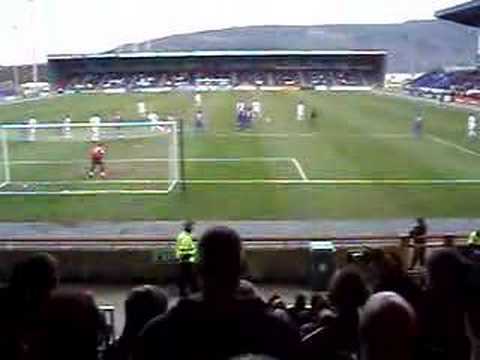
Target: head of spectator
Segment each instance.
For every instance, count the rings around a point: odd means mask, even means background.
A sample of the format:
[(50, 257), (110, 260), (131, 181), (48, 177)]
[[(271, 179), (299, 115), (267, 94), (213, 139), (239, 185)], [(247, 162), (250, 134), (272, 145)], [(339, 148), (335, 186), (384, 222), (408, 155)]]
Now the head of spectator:
[(330, 300), (332, 304), (338, 312), (356, 312), (358, 308), (364, 305), (369, 295), (369, 291), (362, 275), (355, 267), (350, 266), (336, 272), (331, 280), (329, 288), (330, 296)]
[(323, 295), (319, 293), (313, 293), (310, 298), (310, 304), (312, 312), (318, 313), (319, 312), (324, 309), (328, 307), (327, 301)]
[(332, 314), (325, 314), (325, 320), (320, 319), (322, 326), (304, 338), (303, 342), (305, 354), (305, 358), (309, 359), (320, 358), (324, 357), (337, 359), (339, 354), (351, 354), (358, 351), (358, 336), (359, 308), (365, 304), (369, 294), (365, 281), (357, 268), (353, 266), (348, 266), (335, 273), (331, 280), (329, 288), (330, 296), (330, 301), (334, 311)]
[(190, 233), (192, 233), (195, 223), (191, 220), (187, 220), (183, 225), (184, 231)]
[(273, 308), (275, 303), (278, 303), (276, 302), (281, 301), (281, 297), (278, 293), (274, 293), (268, 300), (267, 303), (268, 307)]
[(416, 316), (412, 307), (398, 294), (391, 292), (381, 292), (372, 296), (367, 302), (361, 317), (360, 326), (360, 348), (361, 360), (382, 360), (386, 359), (397, 360), (407, 360), (412, 359), (414, 346), (414, 339), (416, 335)]
[(328, 309), (328, 305), (327, 301), (323, 295), (319, 293), (312, 293), (310, 300), (309, 323), (312, 325), (308, 328), (310, 329), (318, 327), (320, 324), (321, 314), (324, 310)]
[(73, 292), (59, 291), (53, 293), (42, 312), (42, 324), (40, 333), (37, 340), (32, 347), (32, 351), (34, 359), (41, 359), (58, 360), (62, 359), (81, 360), (96, 360), (98, 355), (98, 350), (99, 340), (104, 330), (104, 322), (91, 294), (84, 292)]
[(17, 264), (14, 268), (9, 284), (9, 288), (13, 297), (18, 301), (17, 305), (22, 306), (34, 306), (45, 300), (49, 295), (58, 285), (59, 280), (58, 271), (58, 262), (51, 254), (41, 253), (32, 256)]
[(297, 311), (302, 311), (306, 309), (306, 304), (307, 300), (305, 295), (303, 294), (299, 294), (295, 296), (294, 309)]
[(228, 359), (231, 360), (276, 360), (276, 358), (273, 358), (273, 357), (261, 354), (243, 354), (245, 355), (236, 356), (232, 358)]
[(256, 287), (251, 282), (247, 280), (241, 279), (239, 283), (238, 290), (237, 288), (236, 295), (237, 299), (242, 300), (261, 300), (263, 301)]
[(369, 266), (371, 283), (374, 292), (391, 291), (395, 292), (400, 295), (412, 305), (416, 309), (419, 304), (422, 294), (421, 288), (409, 277), (406, 271), (401, 257), (396, 252), (390, 251), (381, 251), (372, 256)]
[(137, 336), (146, 324), (153, 318), (166, 312), (168, 308), (168, 299), (166, 293), (161, 289), (155, 286), (149, 285), (143, 285), (135, 288), (131, 290), (125, 302), (125, 325), (122, 338), (129, 338)]
[(240, 237), (234, 230), (227, 227), (215, 227), (204, 233), (199, 243), (199, 271), (203, 284), (203, 295), (206, 300), (225, 300), (228, 298), (233, 298), (238, 288), (242, 265), (242, 246)]
[(307, 310), (306, 305), (306, 296), (303, 294), (298, 294), (295, 299), (294, 305), (289, 311), (291, 318), (295, 324), (299, 327), (310, 322), (311, 318), (311, 312)]
[(462, 297), (464, 294), (464, 286), (467, 275), (468, 266), (464, 260), (455, 249), (442, 249), (432, 254), (427, 261), (427, 265), (428, 287), (431, 292), (440, 296), (443, 298)]

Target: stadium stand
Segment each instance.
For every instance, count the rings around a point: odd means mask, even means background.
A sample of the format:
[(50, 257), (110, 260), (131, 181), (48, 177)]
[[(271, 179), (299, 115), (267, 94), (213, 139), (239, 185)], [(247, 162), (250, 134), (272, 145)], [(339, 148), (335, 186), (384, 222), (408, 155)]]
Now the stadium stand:
[[(475, 105), (479, 104), (478, 100), (480, 92), (480, 71), (477, 69), (480, 64), (480, 46), (477, 50), (476, 66), (462, 69), (436, 69), (420, 76), (405, 85), (404, 90), (412, 95), (429, 97), (430, 98), (437, 98), (441, 100), (454, 101)], [(472, 27), (480, 27), (480, 2), (475, 0), (444, 9), (436, 12), (435, 16), (440, 19)]]
[(57, 89), (64, 91), (73, 91), (78, 92), (94, 90), (100, 92), (104, 90), (124, 89), (126, 91), (136, 91), (144, 89), (152, 89), (166, 87), (179, 88), (187, 86), (202, 90), (232, 89), (234, 87), (248, 86), (258, 88), (263, 86), (290, 87), (305, 88), (319, 86), (373, 87), (376, 80), (369, 78), (367, 74), (357, 71), (276, 71), (274, 72), (191, 73), (179, 73), (173, 74), (151, 73), (147, 74), (143, 73), (125, 74), (114, 73), (102, 74), (96, 74), (92, 73), (57, 82)]
[(473, 70), (456, 70), (452, 71), (442, 70), (438, 70), (427, 73), (419, 77), (406, 86), (407, 90), (413, 91), (417, 91), (424, 94), (446, 91), (461, 95), (465, 95), (478, 92), (480, 91), (480, 71), (475, 69)]
[(48, 64), (51, 81), (58, 92), (114, 92), (147, 90), (151, 92), (156, 90), (160, 92), (175, 88), (186, 88), (199, 91), (226, 89), (248, 90), (259, 88), (275, 89), (302, 88), (310, 89), (319, 86), (318, 90), (325, 90), (325, 86), (340, 90), (345, 87), (352, 90), (369, 89), (376, 86), (384, 86), (386, 52), (373, 50), (371, 51), (214, 51), (177, 53), (173, 52), (136, 54), (70, 55), (50, 55)]
[(244, 259), (241, 240), (233, 230), (223, 227), (210, 229), (200, 239), (199, 273), (204, 282), (203, 293), (182, 299), (176, 304), (161, 290), (152, 286), (135, 287), (127, 296), (125, 303), (126, 321), (122, 335), (115, 343), (106, 342), (106, 323), (89, 292), (66, 290), (58, 278), (60, 265), (51, 255), (41, 254), (25, 259), (16, 265), (8, 285), (0, 290), (0, 341), (2, 355), (9, 359), (129, 359), (132, 353), (134, 360), (156, 358), (229, 358), (257, 354), (277, 359), (402, 359), (470, 359), (478, 340), (480, 306), (478, 273), (480, 264), (475, 248), (462, 251), (452, 247), (436, 251), (427, 259), (426, 274), (429, 283), (416, 281), (407, 274), (402, 260), (386, 250), (371, 249), (368, 256), (352, 257), (349, 265), (338, 270), (330, 281), (329, 291), (324, 295), (313, 293), (308, 306), (305, 294), (298, 294), (294, 306), (286, 305), (281, 295), (274, 294), (268, 302), (263, 300), (255, 285), (241, 278)]

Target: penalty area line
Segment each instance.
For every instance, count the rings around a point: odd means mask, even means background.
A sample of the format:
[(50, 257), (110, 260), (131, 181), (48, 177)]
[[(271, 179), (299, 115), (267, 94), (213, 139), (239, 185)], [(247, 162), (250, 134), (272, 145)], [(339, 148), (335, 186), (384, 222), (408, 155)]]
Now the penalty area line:
[[(292, 160), (288, 157), (233, 157), (231, 158), (184, 158), (185, 162), (223, 163), (236, 162), (287, 162)], [(82, 164), (89, 164), (89, 160), (14, 160), (9, 162), (10, 165), (59, 165)], [(116, 164), (141, 163), (172, 162), (178, 161), (181, 159), (165, 158), (127, 158), (125, 159), (107, 159), (106, 163)]]
[(454, 148), (457, 150), (466, 154), (472, 155), (478, 157), (480, 157), (480, 153), (474, 151), (462, 146), (452, 142), (443, 139), (437, 136), (428, 133), (428, 137), (434, 142), (448, 147)]
[(296, 168), (299, 174), (303, 181), (305, 181), (305, 182), (309, 180), (306, 174), (298, 160), (295, 158), (291, 158), (291, 160)]

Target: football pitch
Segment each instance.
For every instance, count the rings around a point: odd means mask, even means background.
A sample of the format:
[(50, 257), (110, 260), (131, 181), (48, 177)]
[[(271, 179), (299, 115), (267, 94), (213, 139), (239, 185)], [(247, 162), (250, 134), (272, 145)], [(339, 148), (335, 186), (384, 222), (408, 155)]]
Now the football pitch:
[[(479, 217), (480, 161), (480, 142), (471, 142), (465, 137), (467, 111), (374, 94), (340, 94), (305, 92), (259, 93), (207, 93), (202, 95), (207, 129), (201, 133), (192, 128), (195, 109), (192, 93), (177, 93), (156, 95), (71, 95), (45, 100), (0, 106), (0, 123), (20, 123), (34, 115), (40, 124), (60, 121), (65, 114), (70, 114), (74, 122), (85, 122), (96, 112), (108, 121), (118, 111), (126, 121), (140, 121), (136, 111), (137, 101), (144, 101), (150, 110), (184, 119), (185, 193), (178, 186), (168, 194), (148, 194), (148, 190), (164, 189), (168, 176), (168, 154), (161, 138), (156, 136), (107, 140), (109, 174), (106, 180), (86, 180), (87, 154), (90, 144), (86, 141), (56, 141), (18, 142), (9, 146), (9, 158), (13, 184), (2, 191), (15, 190), (15, 186), (41, 192), (42, 188), (95, 190), (101, 193), (94, 195), (0, 195), (0, 221), (50, 221), (57, 222), (196, 219), (211, 220), (362, 219), (404, 218), (420, 216), (442, 218)], [(237, 100), (252, 101), (255, 97), (261, 101), (263, 114), (254, 124), (253, 129), (240, 132), (236, 130), (234, 109)], [(421, 139), (415, 139), (411, 133), (412, 120), (419, 111), (424, 115), (425, 130)], [(301, 121), (296, 121), (296, 103), (304, 100), (309, 114), (313, 109), (317, 116)], [(108, 194), (115, 189), (128, 189), (139, 194)]]

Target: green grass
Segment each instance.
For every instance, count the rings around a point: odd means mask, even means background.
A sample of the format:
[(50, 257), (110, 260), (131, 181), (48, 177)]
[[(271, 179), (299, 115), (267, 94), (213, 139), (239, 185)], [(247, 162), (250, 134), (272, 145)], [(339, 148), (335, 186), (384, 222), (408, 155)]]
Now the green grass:
[[(199, 183), (189, 184), (186, 194), (177, 190), (168, 195), (24, 196), (0, 196), (0, 221), (47, 221), (66, 222), (92, 220), (162, 220), (187, 218), (224, 220), (229, 219), (255, 220), (260, 219), (374, 219), (422, 216), (431, 217), (477, 217), (480, 213), (477, 204), (479, 184), (404, 185), (366, 184), (250, 184), (200, 183), (205, 180), (300, 180), (301, 176), (290, 158), (297, 159), (309, 179), (318, 180), (480, 180), (480, 142), (472, 144), (465, 139), (466, 112), (402, 99), (364, 94), (334, 94), (305, 92), (255, 94), (233, 93), (213, 93), (203, 95), (203, 108), (209, 124), (204, 135), (190, 132), (194, 111), (192, 94), (134, 95), (77, 95), (0, 107), (0, 122), (21, 122), (33, 114), (41, 123), (59, 121), (64, 114), (70, 113), (74, 121), (85, 122), (95, 112), (108, 119), (119, 110), (125, 119), (137, 120), (136, 103), (142, 98), (150, 109), (186, 119), (185, 149), (187, 158), (287, 158), (280, 161), (186, 163), (186, 177)], [(10, 160), (84, 160), (88, 149), (87, 142), (52, 141), (31, 143), (9, 142)], [(12, 163), (13, 180), (23, 181), (60, 180), (82, 181), (88, 164), (30, 165)], [(165, 157), (167, 149), (160, 138), (109, 141), (109, 159)], [(260, 97), (265, 114), (271, 121), (260, 121), (251, 132), (240, 135), (235, 131), (233, 109), (238, 98), (249, 99)], [(110, 164), (110, 179), (164, 179), (168, 176), (165, 164)], [(423, 111), (427, 136), (419, 141), (410, 136), (411, 121), (418, 111)], [(301, 122), (295, 121), (295, 106), (301, 98), (310, 110), (315, 108), (319, 117)], [(71, 189), (117, 189), (119, 184), (69, 185)], [(162, 184), (120, 185), (132, 189), (158, 189)], [(479, 154), (468, 154), (467, 149)]]

